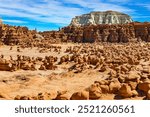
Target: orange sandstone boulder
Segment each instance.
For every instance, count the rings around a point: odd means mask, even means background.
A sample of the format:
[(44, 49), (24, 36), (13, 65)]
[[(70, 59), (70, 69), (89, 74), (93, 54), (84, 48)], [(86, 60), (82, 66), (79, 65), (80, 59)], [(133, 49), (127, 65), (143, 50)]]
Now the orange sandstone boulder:
[(97, 84), (92, 84), (89, 88), (89, 99), (95, 99), (93, 100), (98, 99), (101, 97), (102, 93), (102, 91), (99, 85)]
[(82, 92), (77, 92), (72, 95), (70, 99), (73, 100), (88, 100), (89, 98), (89, 92), (85, 91), (80, 91)]

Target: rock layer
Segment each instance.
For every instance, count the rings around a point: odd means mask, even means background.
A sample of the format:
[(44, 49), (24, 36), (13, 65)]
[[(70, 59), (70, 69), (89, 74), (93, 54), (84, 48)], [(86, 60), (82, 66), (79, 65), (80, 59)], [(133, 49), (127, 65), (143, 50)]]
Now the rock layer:
[(30, 41), (34, 39), (35, 35), (37, 32), (34, 30), (30, 30), (26, 27), (15, 26), (5, 25), (7, 24), (4, 24), (0, 25), (0, 41), (1, 41), (5, 44), (10, 45), (14, 44), (12, 45), (17, 45), (23, 43), (21, 42), (26, 42)]
[(99, 24), (124, 24), (129, 23), (133, 21), (129, 15), (122, 13), (114, 11), (107, 11), (103, 12), (92, 12), (88, 14), (80, 15), (82, 16), (77, 16), (74, 18), (72, 20), (70, 25), (73, 26), (82, 26), (92, 24), (96, 25)]
[(74, 42), (125, 42), (123, 43), (130, 42), (137, 42), (144, 41), (149, 42), (150, 40), (150, 23), (139, 23), (133, 22), (135, 23), (123, 24), (122, 25), (120, 24), (109, 25), (107, 24), (93, 25), (79, 26), (78, 27), (72, 26), (65, 27), (61, 30), (67, 35), (67, 40), (70, 40)]

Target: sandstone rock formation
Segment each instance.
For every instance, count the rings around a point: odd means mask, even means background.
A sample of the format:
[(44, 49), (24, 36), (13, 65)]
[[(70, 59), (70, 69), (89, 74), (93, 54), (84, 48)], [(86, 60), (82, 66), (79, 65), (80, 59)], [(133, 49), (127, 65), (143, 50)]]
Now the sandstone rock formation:
[(107, 11), (103, 12), (92, 12), (88, 14), (80, 15), (82, 16), (77, 16), (74, 18), (72, 20), (70, 25), (73, 26), (80, 26), (92, 24), (96, 25), (99, 24), (124, 24), (132, 22), (132, 20), (130, 16), (126, 14), (114, 11)]
[(78, 43), (87, 42), (91, 42), (89, 43), (98, 42), (103, 42), (120, 43), (135, 42), (139, 42), (143, 41), (148, 42), (150, 41), (150, 23), (136, 23), (132, 22), (134, 23), (122, 24), (110, 24), (112, 25), (104, 24), (91, 25), (79, 26), (68, 26), (63, 28), (58, 31), (50, 31), (38, 32), (35, 30), (30, 30), (26, 27), (19, 27), (6, 25), (4, 24), (0, 26), (0, 43), (3, 43), (9, 45), (20, 45), (23, 47), (41, 47), (50, 46), (48, 45), (53, 43), (70, 42), (80, 42)]
[(147, 97), (150, 101), (150, 91), (149, 89), (147, 96)]
[(89, 92), (85, 91), (80, 91), (82, 92), (76, 92), (73, 94), (72, 95), (70, 99), (73, 100), (88, 100), (89, 98)]
[(92, 84), (89, 88), (89, 99), (93, 100), (98, 99), (102, 96), (102, 91), (98, 84)]
[(11, 62), (6, 60), (2, 58), (0, 58), (0, 71), (11, 71), (12, 65), (12, 63)]
[(139, 83), (138, 88), (143, 91), (147, 93), (150, 89), (150, 80), (146, 80), (148, 81), (145, 81), (141, 83)]
[(32, 31), (27, 28), (28, 27), (13, 26), (3, 24), (3, 25), (0, 26), (0, 40), (3, 42), (5, 42), (3, 43), (9, 45), (13, 44), (11, 45), (15, 44), (13, 45), (21, 44), (22, 42), (31, 41), (33, 38), (34, 40), (34, 37), (37, 32), (34, 30), (32, 30)]
[(56, 100), (69, 100), (70, 98), (70, 97), (67, 92), (68, 91), (58, 91), (57, 96), (55, 99)]
[(149, 39), (150, 31), (150, 23), (136, 23), (132, 22), (134, 23), (122, 24), (114, 24), (110, 25), (106, 24), (90, 25), (82, 26), (70, 26), (62, 28), (62, 32), (64, 32), (67, 36), (67, 40), (69, 40), (75, 42), (111, 42), (116, 43), (121, 42), (119, 43), (134, 42), (139, 42), (143, 41), (148, 42), (150, 41)]
[[(71, 26), (65, 27), (58, 31), (49, 31), (41, 32), (31, 31), (24, 27), (17, 27), (5, 25), (0, 26), (0, 41), (2, 42), (0, 50), (0, 66), (1, 78), (0, 82), (2, 85), (15, 88), (13, 85), (17, 84), (15, 91), (10, 93), (10, 97), (19, 100), (89, 100), (95, 100), (104, 99), (106, 95), (113, 99), (150, 99), (150, 42), (150, 23), (129, 23), (127, 24), (115, 24), (111, 25), (105, 24), (94, 25), (78, 26), (79, 27)], [(16, 77), (14, 81), (13, 77), (3, 79), (3, 73), (10, 75), (10, 70), (12, 75), (19, 74), (21, 77)], [(0, 93), (0, 98), (8, 99), (4, 92)], [(23, 77), (21, 73), (30, 74), (30, 78)], [(60, 42), (80, 42), (78, 43), (62, 43)], [(3, 43), (13, 46), (3, 46)], [(50, 89), (55, 90), (54, 92), (49, 92)], [(31, 93), (27, 92), (31, 87)], [(41, 91), (34, 93), (35, 89), (37, 89), (36, 91)], [(84, 42), (92, 42), (90, 43), (82, 43)], [(35, 78), (33, 74), (37, 75)], [(32, 85), (38, 86), (36, 88)], [(15, 92), (19, 90), (20, 92)]]
[(123, 84), (121, 88), (119, 90), (120, 97), (121, 96), (125, 98), (132, 97), (133, 95), (133, 93), (130, 86), (127, 84)]

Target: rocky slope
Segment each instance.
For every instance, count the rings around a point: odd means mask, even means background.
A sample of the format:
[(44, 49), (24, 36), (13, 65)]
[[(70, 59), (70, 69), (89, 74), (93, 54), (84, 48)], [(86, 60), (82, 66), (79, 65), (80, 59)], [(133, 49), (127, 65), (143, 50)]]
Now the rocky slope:
[(79, 26), (91, 24), (97, 25), (98, 24), (124, 24), (132, 22), (132, 20), (130, 16), (126, 14), (114, 11), (108, 11), (104, 12), (92, 12), (88, 14), (80, 15), (82, 16), (77, 16), (74, 18), (72, 20), (70, 25), (77, 26)]

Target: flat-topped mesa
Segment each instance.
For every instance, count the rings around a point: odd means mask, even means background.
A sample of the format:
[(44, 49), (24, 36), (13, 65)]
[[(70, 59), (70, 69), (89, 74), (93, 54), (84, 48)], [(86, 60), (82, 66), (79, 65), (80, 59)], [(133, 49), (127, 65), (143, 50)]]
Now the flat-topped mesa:
[(129, 15), (115, 11), (106, 11), (104, 12), (92, 12), (88, 14), (84, 14), (80, 16), (75, 16), (77, 17), (73, 18), (70, 25), (73, 26), (81, 26), (93, 24), (93, 25), (102, 24), (124, 24), (133, 22), (133, 21)]

